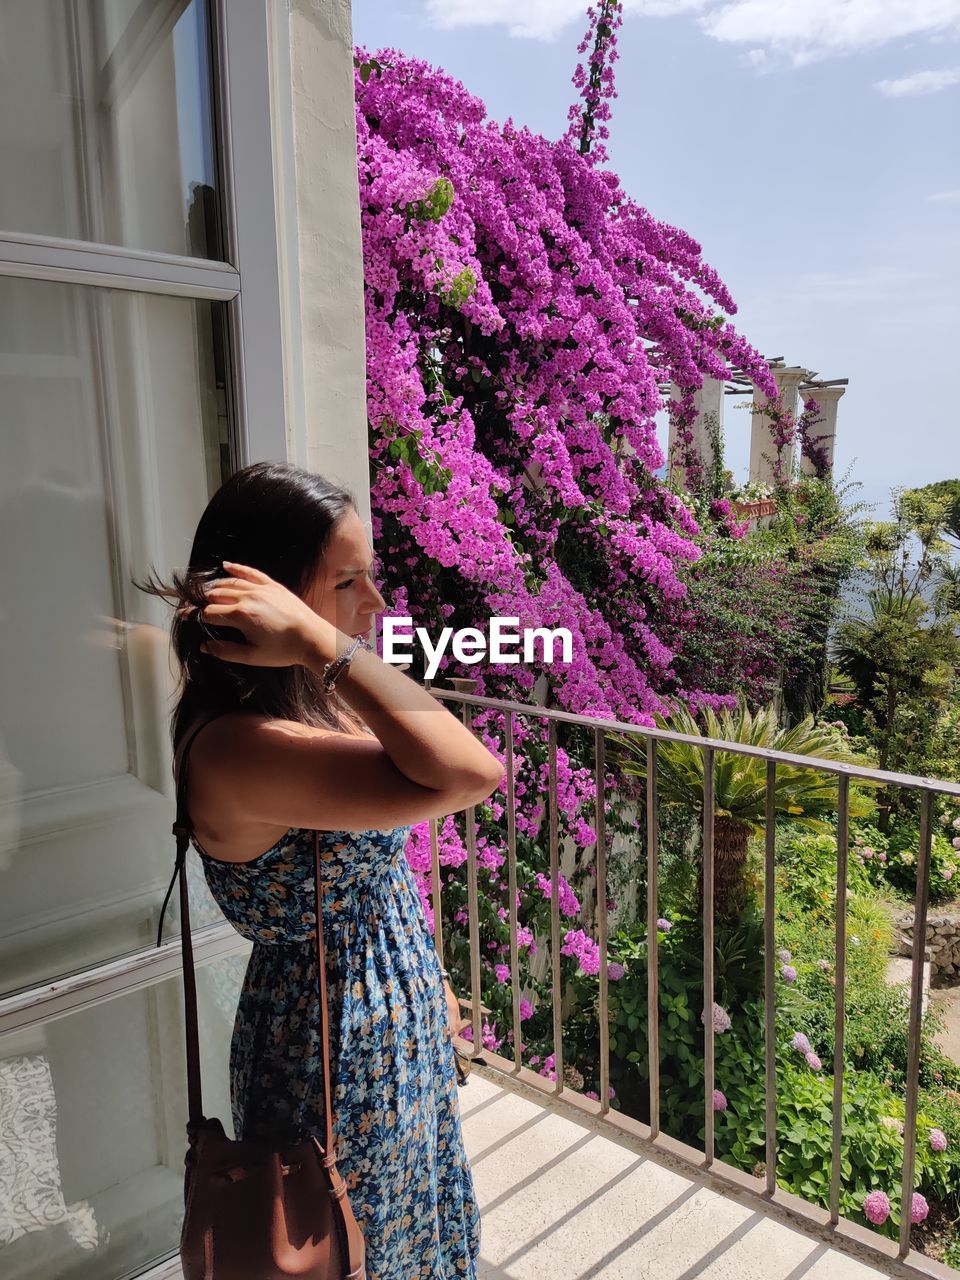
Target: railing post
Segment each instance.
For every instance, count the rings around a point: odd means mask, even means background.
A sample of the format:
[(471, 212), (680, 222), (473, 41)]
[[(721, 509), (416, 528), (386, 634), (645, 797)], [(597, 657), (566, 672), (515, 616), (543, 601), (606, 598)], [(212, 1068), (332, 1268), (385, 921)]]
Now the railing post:
[(559, 1093), (563, 1087), (563, 1046), (562, 1042), (559, 885), (558, 810), (557, 783), (557, 735), (556, 720), (550, 719), (548, 725), (549, 820), (549, 851), (551, 882), (551, 966), (555, 1086), (554, 1092)]
[(715, 752), (712, 747), (704, 747), (703, 752), (704, 763), (703, 802), (703, 912), (704, 1026), (705, 1034), (704, 1057), (705, 1092), (705, 1162), (708, 1167), (714, 1161), (714, 1125), (715, 1051), (713, 1008), (715, 991), (714, 962), (714, 885), (715, 878), (714, 817)]
[[(476, 820), (475, 805), (466, 808), (466, 829), (468, 892), (468, 911), (471, 982), (471, 1018), (474, 1055), (479, 1054), (482, 1048), (481, 972), (479, 932), (479, 915), (476, 847)], [(472, 730), (472, 705), (465, 702), (463, 710), (464, 725)]]
[(514, 735), (513, 712), (508, 710), (505, 714), (506, 767), (507, 779), (507, 842), (509, 911), (510, 953), (512, 981), (512, 992), (515, 1066), (519, 1070), (522, 1063), (522, 1026), (520, 1016), (520, 993), (517, 902), (518, 893), (516, 855), (516, 825)]
[(764, 907), (764, 1014), (765, 1066), (765, 1174), (767, 1194), (772, 1196), (776, 1189), (777, 1153), (776, 1009), (775, 996), (775, 863), (776, 837), (776, 761), (768, 759), (766, 771)]
[(598, 728), (595, 732), (596, 831), (597, 869), (596, 889), (598, 912), (598, 943), (600, 955), (599, 1005), (600, 1087), (601, 1114), (606, 1114), (609, 1108), (609, 1000), (607, 967), (608, 963), (607, 876), (605, 821), (605, 740), (603, 731)]
[(843, 1089), (845, 1042), (846, 929), (849, 829), (849, 777), (842, 773), (838, 780), (838, 824), (835, 941), (835, 981), (834, 1072), (832, 1149), (830, 1195), (830, 1222), (836, 1224), (839, 1220), (839, 1210), (843, 1121)]
[(904, 1159), (901, 1189), (901, 1219), (899, 1239), (899, 1256), (904, 1259), (910, 1250), (910, 1231), (916, 1155), (916, 1124), (920, 1065), (924, 962), (933, 820), (933, 792), (924, 789), (921, 802), (920, 847), (917, 868), (917, 881), (913, 939), (913, 947), (904, 1129)]
[(647, 769), (647, 792), (646, 797), (647, 819), (647, 962), (648, 1072), (651, 1139), (660, 1133), (659, 997), (659, 939), (657, 921), (659, 917), (658, 886), (659, 848), (657, 772), (658, 763), (657, 741), (653, 738), (646, 738)]
[(444, 950), (441, 908), (441, 888), (438, 831), (438, 819), (434, 817), (429, 820), (431, 856), (431, 886), (432, 906), (434, 923), (433, 936), (435, 946), (441, 967), (444, 963)]

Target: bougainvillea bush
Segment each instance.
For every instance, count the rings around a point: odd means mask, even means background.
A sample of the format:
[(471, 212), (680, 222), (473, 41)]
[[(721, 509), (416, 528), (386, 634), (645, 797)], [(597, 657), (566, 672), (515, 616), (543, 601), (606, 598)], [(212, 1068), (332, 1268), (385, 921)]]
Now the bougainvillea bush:
[[(356, 54), (358, 159), (364, 256), (373, 527), (389, 609), (437, 636), (443, 627), (485, 626), (489, 616), (517, 617), (520, 627), (568, 627), (573, 637), (570, 665), (445, 664), (444, 674), (476, 676), (477, 692), (532, 701), (535, 695), (564, 710), (646, 724), (675, 700), (721, 706), (729, 698), (677, 677), (676, 648), (665, 643), (659, 624), (666, 606), (687, 593), (677, 570), (701, 557), (696, 518), (656, 476), (664, 461), (654, 428), (669, 382), (682, 389), (673, 411), (682, 412), (705, 376), (723, 377), (732, 365), (772, 396), (776, 389), (765, 361), (728, 322), (735, 303), (690, 236), (661, 222), (625, 194), (615, 175), (597, 163), (600, 154), (573, 130), (556, 141), (488, 120), (482, 103), (445, 73), (390, 49)], [(572, 733), (560, 735), (561, 833), (587, 849), (593, 840), (591, 770)], [(589, 72), (578, 73), (586, 118), (601, 122), (612, 87), (613, 26), (594, 17), (584, 48), (593, 45)], [(545, 793), (545, 728), (518, 718), (516, 729), (517, 800)], [(494, 803), (486, 831), (486, 872), (496, 877), (503, 857), (503, 810)], [(542, 871), (543, 806), (526, 810), (531, 859)], [(490, 747), (503, 754), (503, 719), (486, 713), (474, 721)], [(444, 831), (446, 866), (463, 857), (460, 823), (449, 822)], [(411, 861), (422, 878), (426, 828), (411, 841)]]

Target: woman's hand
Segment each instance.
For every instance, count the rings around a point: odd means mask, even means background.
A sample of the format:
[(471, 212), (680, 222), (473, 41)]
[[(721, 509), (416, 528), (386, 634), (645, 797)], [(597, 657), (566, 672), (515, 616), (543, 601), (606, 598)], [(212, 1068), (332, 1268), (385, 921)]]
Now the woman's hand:
[(339, 632), (333, 625), (318, 615), (297, 595), (256, 568), (224, 561), (224, 567), (232, 576), (220, 579), (205, 591), (209, 602), (201, 611), (187, 605), (179, 611), (183, 614), (192, 613), (201, 624), (234, 627), (244, 635), (246, 644), (207, 637), (201, 647), (202, 651), (225, 661), (264, 667), (285, 667), (304, 663), (308, 647), (328, 653), (330, 662), (336, 657)]

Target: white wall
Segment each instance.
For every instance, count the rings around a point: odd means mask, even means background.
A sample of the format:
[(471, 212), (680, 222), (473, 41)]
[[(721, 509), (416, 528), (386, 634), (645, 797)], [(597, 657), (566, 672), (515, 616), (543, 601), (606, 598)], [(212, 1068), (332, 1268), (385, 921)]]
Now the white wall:
[[(346, 484), (356, 493), (362, 519), (369, 525), (369, 474), (366, 412), (362, 269), (353, 84), (352, 24), (349, 0), (290, 0), (288, 25), (293, 178), (283, 189), (281, 241), (286, 251), (288, 303), (300, 329), (301, 439), (292, 441), (291, 453), (309, 468)], [(297, 376), (295, 353), (287, 367)], [(282, 69), (282, 55), (277, 58), (278, 71)]]

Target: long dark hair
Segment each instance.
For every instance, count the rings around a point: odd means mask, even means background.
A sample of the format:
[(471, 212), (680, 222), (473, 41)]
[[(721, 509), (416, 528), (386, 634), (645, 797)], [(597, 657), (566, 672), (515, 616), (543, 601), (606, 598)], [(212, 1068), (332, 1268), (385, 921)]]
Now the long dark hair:
[[(151, 572), (146, 582), (133, 581), (136, 588), (169, 601), (175, 608), (187, 604), (202, 609), (207, 603), (206, 590), (226, 574), (223, 559), (255, 567), (303, 598), (322, 563), (330, 537), (341, 516), (358, 505), (350, 491), (291, 463), (259, 462), (237, 471), (213, 494), (198, 524), (186, 571), (172, 573), (168, 584)], [(171, 717), (170, 731), (173, 749), (194, 717), (241, 710), (350, 732), (362, 729), (361, 719), (336, 693), (324, 694), (318, 676), (301, 665), (273, 668), (228, 662), (201, 651), (199, 646), (210, 634), (208, 626), (191, 614), (174, 614), (170, 640), (181, 667), (177, 702)]]

